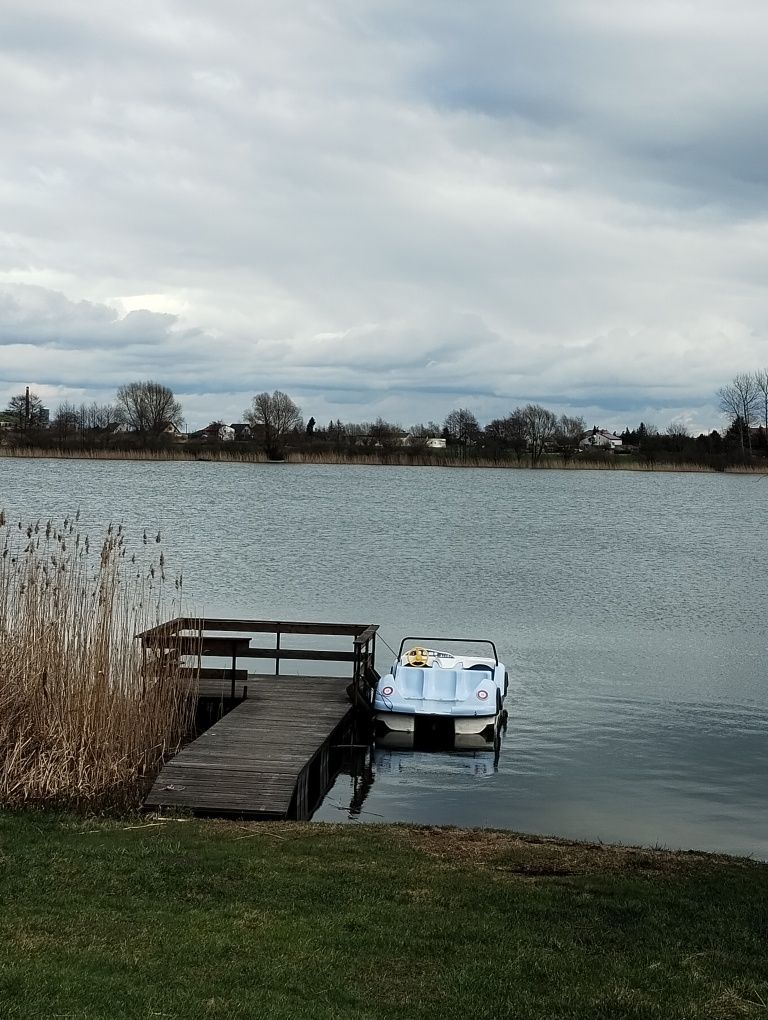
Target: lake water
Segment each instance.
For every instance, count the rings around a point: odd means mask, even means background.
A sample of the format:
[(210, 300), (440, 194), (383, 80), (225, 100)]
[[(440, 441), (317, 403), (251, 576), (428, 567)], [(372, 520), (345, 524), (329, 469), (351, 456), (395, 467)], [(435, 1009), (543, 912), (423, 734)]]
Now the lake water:
[(25, 518), (81, 512), (82, 528), (94, 535), (107, 520), (122, 521), (138, 541), (144, 528), (161, 530), (171, 570), (182, 568), (191, 609), (205, 613), (381, 624), (378, 667), (384, 670), (404, 634), (479, 636), (493, 638), (510, 673), (509, 722), (497, 764), (491, 752), (452, 754), (375, 749), (363, 779), (341, 774), (316, 815), (321, 820), (362, 822), (391, 820), (498, 827), (584, 839), (715, 850), (768, 858), (768, 685), (766, 681), (768, 597), (764, 533), (768, 478), (694, 474), (441, 469), (0, 459), (0, 506)]

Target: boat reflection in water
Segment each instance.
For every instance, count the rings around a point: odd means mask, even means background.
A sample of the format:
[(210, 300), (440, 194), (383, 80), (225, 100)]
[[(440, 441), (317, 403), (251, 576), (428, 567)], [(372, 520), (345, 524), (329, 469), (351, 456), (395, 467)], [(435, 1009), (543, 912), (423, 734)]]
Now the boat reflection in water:
[[(497, 727), (489, 734), (484, 733), (472, 734), (454, 734), (450, 743), (439, 741), (413, 733), (393, 731), (388, 731), (377, 736), (375, 742), (375, 749), (444, 753), (449, 752), (479, 752), (482, 759), (489, 759), (494, 772), (498, 765), (501, 746), (501, 727)], [(469, 759), (475, 755), (467, 755)]]
[(392, 731), (381, 732), (370, 745), (352, 757), (342, 769), (351, 778), (351, 795), (347, 810), (349, 818), (368, 815), (364, 805), (378, 774), (390, 780), (402, 776), (404, 780), (415, 779), (426, 767), (432, 772), (460, 773), (480, 779), (494, 775), (497, 771), (505, 726), (500, 725), (485, 734), (454, 734), (449, 740), (437, 740), (429, 735)]

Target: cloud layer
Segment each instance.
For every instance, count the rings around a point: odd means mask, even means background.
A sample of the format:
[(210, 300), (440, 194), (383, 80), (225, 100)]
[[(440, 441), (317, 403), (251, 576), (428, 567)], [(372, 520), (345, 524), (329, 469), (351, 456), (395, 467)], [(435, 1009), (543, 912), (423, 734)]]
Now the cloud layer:
[(483, 0), (474, 5), (352, 1), (247, 4), (244, 0), (146, 0), (126, 7), (113, 2), (9, 0), (0, 13), (0, 401), (30, 383), (47, 399), (108, 399), (125, 380), (153, 377), (174, 387), (193, 427), (214, 418), (238, 419), (254, 391), (285, 388), (318, 420), (389, 418), (406, 423), (444, 416), (454, 406), (470, 406), (484, 420), (531, 399), (608, 426), (682, 419), (699, 429), (719, 424), (714, 391), (736, 372), (768, 365), (768, 304), (763, 281), (768, 250), (766, 113), (768, 74), (762, 51), (768, 12), (758, 1), (716, 2), (555, 0), (539, 5)]

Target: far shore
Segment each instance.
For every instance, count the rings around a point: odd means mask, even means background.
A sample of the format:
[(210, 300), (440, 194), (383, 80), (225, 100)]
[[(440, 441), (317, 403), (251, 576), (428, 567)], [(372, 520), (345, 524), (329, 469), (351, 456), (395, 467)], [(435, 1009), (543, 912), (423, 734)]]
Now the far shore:
[(250, 464), (271, 463), (297, 465), (339, 465), (430, 468), (476, 468), (522, 470), (611, 471), (657, 472), (764, 475), (768, 473), (768, 463), (732, 464), (715, 467), (702, 463), (650, 459), (626, 454), (609, 454), (599, 457), (577, 455), (571, 458), (548, 455), (534, 465), (529, 458), (495, 458), (434, 454), (407, 454), (400, 451), (369, 451), (354, 455), (343, 452), (316, 453), (287, 450), (283, 459), (276, 460), (259, 451), (231, 449), (222, 446), (195, 450), (172, 446), (160, 449), (74, 449), (22, 447), (0, 447), (0, 457), (14, 459), (124, 460), (128, 461), (241, 463)]

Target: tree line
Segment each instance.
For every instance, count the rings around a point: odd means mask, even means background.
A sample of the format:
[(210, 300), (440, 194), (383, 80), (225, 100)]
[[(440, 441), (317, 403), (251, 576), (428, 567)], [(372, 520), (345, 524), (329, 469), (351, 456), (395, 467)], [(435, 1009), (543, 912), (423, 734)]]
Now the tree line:
[[(503, 417), (495, 418), (483, 427), (469, 408), (452, 409), (442, 422), (428, 421), (405, 428), (381, 418), (368, 422), (344, 423), (337, 419), (323, 428), (312, 415), (305, 423), (300, 407), (283, 391), (257, 393), (242, 414), (247, 430), (238, 434), (241, 441), (264, 450), (270, 458), (279, 459), (290, 449), (344, 452), (379, 451), (383, 457), (395, 450), (424, 456), (436, 439), (442, 439), (450, 455), (458, 457), (514, 458), (536, 466), (550, 454), (568, 460), (580, 452), (580, 444), (589, 431), (583, 416), (559, 415), (535, 402), (519, 406)], [(119, 386), (112, 404), (62, 402), (48, 423), (40, 397), (28, 391), (11, 398), (3, 418), (7, 429), (27, 445), (142, 447), (163, 446), (182, 436), (183, 408), (169, 387), (153, 381), (138, 381)], [(731, 422), (726, 431), (691, 436), (683, 424), (674, 422), (663, 431), (645, 422), (620, 434), (625, 449), (646, 460), (687, 461), (717, 467), (768, 455), (768, 371), (739, 374), (717, 392), (721, 409)], [(216, 422), (196, 442), (217, 442)], [(596, 448), (581, 455), (600, 457), (607, 453)]]

